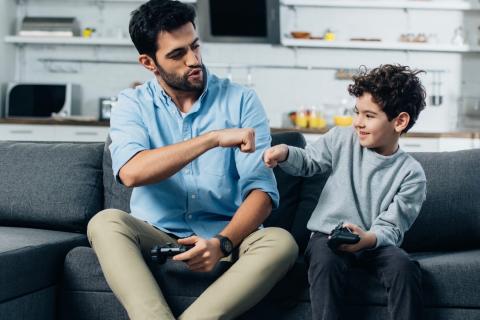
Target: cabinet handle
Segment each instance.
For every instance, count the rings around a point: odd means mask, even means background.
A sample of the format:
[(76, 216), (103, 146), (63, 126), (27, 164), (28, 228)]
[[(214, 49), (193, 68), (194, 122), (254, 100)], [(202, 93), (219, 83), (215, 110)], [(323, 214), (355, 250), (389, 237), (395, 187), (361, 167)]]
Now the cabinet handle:
[(75, 135), (80, 136), (98, 136), (98, 132), (75, 132)]
[(13, 134), (33, 134), (33, 131), (31, 130), (10, 130), (10, 133)]
[(403, 144), (404, 147), (422, 147), (422, 145), (420, 144), (408, 143)]

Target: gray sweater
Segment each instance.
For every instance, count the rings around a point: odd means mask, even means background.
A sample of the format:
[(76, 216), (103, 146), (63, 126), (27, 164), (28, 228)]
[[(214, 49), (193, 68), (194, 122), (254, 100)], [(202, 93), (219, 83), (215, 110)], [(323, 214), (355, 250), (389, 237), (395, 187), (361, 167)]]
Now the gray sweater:
[(299, 176), (310, 176), (320, 173), (331, 172), (318, 202), (307, 225), (308, 230), (329, 233), (340, 221), (353, 223), (368, 231), (374, 232), (377, 238), (376, 247), (389, 245), (400, 246), (403, 240), (404, 233), (408, 230), (418, 216), (422, 204), (426, 197), (426, 178), (422, 167), (414, 158), (400, 149), (392, 155), (384, 156), (360, 145), (357, 135), (352, 127), (342, 128), (336, 128), (332, 129), (315, 142), (304, 149), (289, 146), (289, 155), (286, 161), (280, 163), (280, 167), (289, 174)]

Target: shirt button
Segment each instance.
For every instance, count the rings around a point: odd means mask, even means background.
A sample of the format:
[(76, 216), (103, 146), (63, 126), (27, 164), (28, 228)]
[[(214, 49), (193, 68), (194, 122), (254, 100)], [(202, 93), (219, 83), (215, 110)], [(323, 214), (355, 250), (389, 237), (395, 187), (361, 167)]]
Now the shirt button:
[(192, 215), (188, 215), (188, 219), (192, 219)]
[(196, 197), (195, 193), (194, 195), (193, 193), (191, 196), (192, 199), (195, 199)]
[(186, 169), (185, 172), (185, 174), (190, 174), (190, 170), (188, 169)]

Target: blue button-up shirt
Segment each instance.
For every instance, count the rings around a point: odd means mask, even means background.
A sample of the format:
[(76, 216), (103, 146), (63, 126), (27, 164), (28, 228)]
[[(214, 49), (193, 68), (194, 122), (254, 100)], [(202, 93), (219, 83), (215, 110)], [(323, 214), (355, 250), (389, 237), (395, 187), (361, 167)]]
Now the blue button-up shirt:
[(112, 139), (110, 147), (114, 174), (117, 179), (120, 168), (138, 152), (178, 143), (214, 130), (229, 128), (255, 128), (256, 149), (254, 153), (243, 153), (237, 148), (224, 148), (218, 147), (207, 151), (171, 177), (154, 184), (133, 188), (130, 204), (132, 215), (151, 224), (164, 231), (183, 237), (195, 234), (205, 238), (210, 238), (224, 229), (249, 192), (256, 188), (262, 190), (271, 196), (274, 208), (278, 206), (279, 198), (275, 178), (271, 169), (265, 167), (262, 160), (263, 151), (271, 145), (271, 139), (268, 122), (262, 105), (254, 91), (207, 73), (206, 88), (188, 113), (184, 117), (155, 78), (134, 89), (128, 89), (121, 92), (116, 106), (112, 109), (110, 134)]

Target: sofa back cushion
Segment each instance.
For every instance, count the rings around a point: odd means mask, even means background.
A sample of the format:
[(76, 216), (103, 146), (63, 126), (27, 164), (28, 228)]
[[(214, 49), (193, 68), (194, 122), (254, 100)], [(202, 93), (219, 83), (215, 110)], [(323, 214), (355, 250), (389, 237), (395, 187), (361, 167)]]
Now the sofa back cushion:
[(411, 155), (420, 162), (424, 169), (427, 180), (427, 196), (419, 216), (405, 236), (403, 247), (408, 251), (436, 251), (475, 248), (480, 248), (480, 148), (466, 151), (427, 153), (415, 153)]
[[(293, 223), (300, 198), (300, 191), (302, 184), (302, 178), (288, 175), (278, 167), (273, 169), (277, 181), (277, 185), (280, 197), (280, 204), (278, 208), (273, 211), (264, 223), (265, 226), (275, 226), (290, 230)], [(286, 144), (296, 146), (301, 148), (305, 148), (305, 140), (302, 135), (294, 132), (272, 134), (272, 146), (280, 144)]]
[(128, 188), (121, 184), (116, 181), (113, 175), (112, 163), (111, 154), (109, 148), (111, 140), (109, 135), (104, 146), (103, 161), (103, 173), (104, 195), (104, 208), (113, 208), (122, 210), (125, 212), (130, 213), (130, 199), (133, 188)]
[[(319, 195), (324, 183), (319, 177), (314, 177), (306, 179), (290, 176), (277, 167), (274, 170), (280, 195), (280, 204), (279, 208), (275, 209), (263, 225), (268, 226), (276, 226), (284, 228), (291, 231), (300, 246), (304, 248), (308, 239), (309, 232), (306, 228), (306, 223), (318, 200)], [(127, 188), (116, 182), (113, 176), (111, 155), (108, 148), (111, 142), (109, 137), (105, 145), (103, 164), (104, 198), (105, 208), (116, 208), (130, 213), (129, 201), (132, 189)], [(303, 148), (306, 144), (303, 135), (297, 132), (272, 133), (272, 145), (280, 144), (282, 143)]]
[[(319, 196), (325, 183), (325, 176), (317, 175), (309, 178), (297, 177), (289, 175), (277, 166), (274, 170), (280, 196), (280, 207), (274, 210), (265, 222), (264, 226), (277, 226), (289, 230), (292, 234), (300, 248), (301, 252), (305, 249), (308, 242), (310, 231), (307, 230), (306, 225), (318, 201)], [(272, 145), (283, 144), (304, 148), (306, 144), (303, 135), (297, 132), (285, 132), (283, 133), (276, 133), (272, 134)]]
[(39, 143), (17, 142), (0, 142), (0, 224), (10, 226), (33, 227), (80, 232), (85, 231), (86, 225), (91, 217), (103, 208), (102, 159), (103, 143)]

